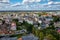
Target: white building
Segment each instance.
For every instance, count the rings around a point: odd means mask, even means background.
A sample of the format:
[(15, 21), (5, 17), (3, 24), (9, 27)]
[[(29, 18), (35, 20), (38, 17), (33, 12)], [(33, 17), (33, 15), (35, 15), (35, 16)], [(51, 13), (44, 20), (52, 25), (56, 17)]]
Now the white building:
[(26, 20), (29, 24), (33, 24), (33, 21), (31, 20)]
[(41, 24), (43, 22), (40, 20), (37, 21)]

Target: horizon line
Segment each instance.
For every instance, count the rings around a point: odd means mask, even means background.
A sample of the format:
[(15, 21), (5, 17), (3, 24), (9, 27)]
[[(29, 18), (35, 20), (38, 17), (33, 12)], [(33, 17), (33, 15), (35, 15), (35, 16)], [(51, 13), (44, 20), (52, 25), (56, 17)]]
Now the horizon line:
[(60, 10), (1, 10), (0, 12), (53, 12), (60, 11)]

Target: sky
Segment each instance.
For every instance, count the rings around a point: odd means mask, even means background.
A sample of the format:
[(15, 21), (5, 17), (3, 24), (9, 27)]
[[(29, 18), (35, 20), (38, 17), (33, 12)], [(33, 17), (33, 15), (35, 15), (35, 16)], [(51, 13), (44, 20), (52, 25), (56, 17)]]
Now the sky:
[(60, 0), (0, 0), (0, 10), (60, 10)]

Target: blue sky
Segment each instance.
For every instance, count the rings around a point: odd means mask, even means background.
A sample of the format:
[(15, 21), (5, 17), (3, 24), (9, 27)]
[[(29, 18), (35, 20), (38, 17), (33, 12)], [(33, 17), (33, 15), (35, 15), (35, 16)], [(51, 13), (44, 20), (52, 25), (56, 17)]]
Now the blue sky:
[[(24, 0), (10, 0), (11, 3), (15, 3), (20, 2), (20, 3)], [(40, 4), (47, 3), (48, 3), (48, 0), (41, 0), (40, 3)], [(55, 2), (60, 2), (60, 0), (49, 0)]]
[(12, 3), (22, 2), (24, 0), (10, 0), (11, 4)]
[(0, 10), (60, 10), (60, 0), (4, 0), (0, 2)]
[[(24, 0), (10, 0), (11, 4), (12, 3), (22, 2)], [(47, 0), (43, 0), (39, 3), (47, 3), (49, 1)], [(50, 0), (56, 2), (60, 2), (60, 0)]]

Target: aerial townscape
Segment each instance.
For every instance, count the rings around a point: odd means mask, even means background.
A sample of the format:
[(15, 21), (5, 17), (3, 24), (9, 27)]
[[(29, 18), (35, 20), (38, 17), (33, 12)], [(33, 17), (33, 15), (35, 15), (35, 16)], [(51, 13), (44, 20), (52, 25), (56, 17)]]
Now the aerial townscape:
[(60, 12), (0, 12), (0, 40), (60, 40)]

